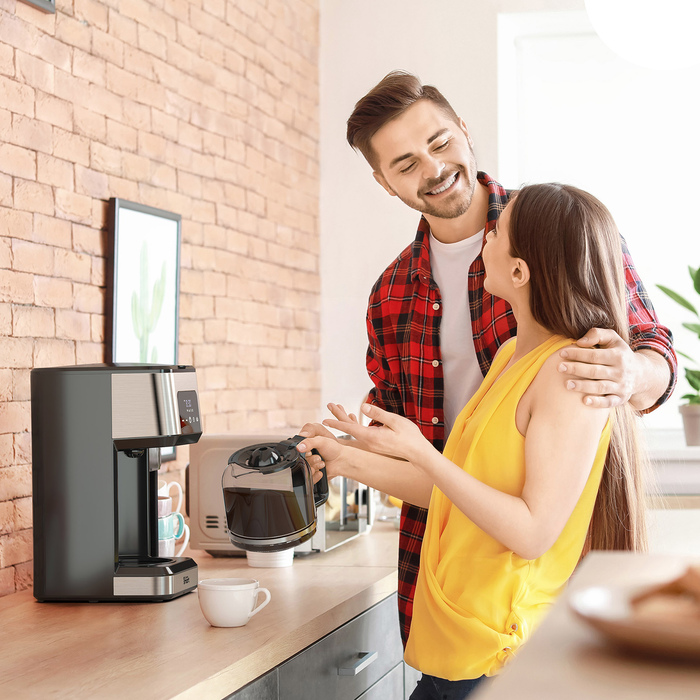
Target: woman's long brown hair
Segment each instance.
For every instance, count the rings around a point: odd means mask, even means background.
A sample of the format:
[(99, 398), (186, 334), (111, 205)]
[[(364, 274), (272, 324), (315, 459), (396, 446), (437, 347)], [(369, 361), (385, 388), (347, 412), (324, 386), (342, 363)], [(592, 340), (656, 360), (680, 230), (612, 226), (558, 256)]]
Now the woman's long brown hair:
[[(572, 186), (550, 183), (527, 186), (519, 191), (511, 202), (509, 231), (512, 255), (523, 259), (530, 268), (530, 308), (535, 320), (553, 333), (576, 340), (593, 328), (613, 329), (625, 342), (629, 342), (629, 325), (620, 234), (607, 208), (592, 195)], [(648, 461), (639, 441), (634, 413), (629, 404), (614, 408), (611, 440), (588, 534), (585, 549), (646, 550), (645, 490)]]

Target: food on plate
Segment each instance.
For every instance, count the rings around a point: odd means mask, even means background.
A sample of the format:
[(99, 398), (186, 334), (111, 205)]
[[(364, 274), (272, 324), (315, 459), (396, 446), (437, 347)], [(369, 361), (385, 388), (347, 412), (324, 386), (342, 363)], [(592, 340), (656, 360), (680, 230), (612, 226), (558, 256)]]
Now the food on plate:
[(685, 573), (673, 580), (649, 589), (631, 599), (632, 614), (635, 619), (642, 620), (688, 623), (694, 621), (700, 621), (700, 566), (689, 566)]

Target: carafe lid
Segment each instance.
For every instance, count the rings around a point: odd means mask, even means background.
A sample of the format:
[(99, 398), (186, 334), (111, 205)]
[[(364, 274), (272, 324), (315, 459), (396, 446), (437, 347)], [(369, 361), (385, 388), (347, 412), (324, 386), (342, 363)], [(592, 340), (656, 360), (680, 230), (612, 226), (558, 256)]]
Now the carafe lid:
[(300, 453), (296, 450), (296, 445), (302, 441), (302, 436), (295, 436), (290, 439), (275, 443), (261, 443), (245, 447), (235, 452), (229, 457), (228, 464), (230, 465), (234, 463), (245, 468), (257, 470), (265, 474), (277, 472), (295, 465), (301, 457)]

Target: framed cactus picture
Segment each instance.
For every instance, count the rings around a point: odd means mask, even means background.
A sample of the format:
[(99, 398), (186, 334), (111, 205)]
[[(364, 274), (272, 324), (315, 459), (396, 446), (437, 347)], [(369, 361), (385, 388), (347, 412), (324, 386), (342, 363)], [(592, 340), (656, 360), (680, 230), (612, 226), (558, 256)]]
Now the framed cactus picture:
[[(114, 197), (110, 202), (110, 219), (112, 226), (113, 255), (108, 270), (107, 288), (108, 292), (108, 312), (111, 305), (111, 324), (107, 321), (106, 344), (112, 362), (157, 365), (178, 363), (178, 327), (181, 221), (180, 215)], [(174, 457), (174, 448), (163, 453), (163, 458)]]

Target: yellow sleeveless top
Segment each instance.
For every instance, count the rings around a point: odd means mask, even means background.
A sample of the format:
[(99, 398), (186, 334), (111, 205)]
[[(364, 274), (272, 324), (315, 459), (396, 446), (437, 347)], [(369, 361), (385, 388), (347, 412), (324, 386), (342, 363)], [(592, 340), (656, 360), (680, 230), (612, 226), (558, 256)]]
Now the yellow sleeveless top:
[[(424, 673), (450, 680), (458, 680), (495, 675), (528, 637), (570, 577), (581, 555), (598, 490), (610, 438), (610, 419), (602, 432), (591, 473), (580, 498), (562, 533), (550, 550), (534, 561), (521, 558), (476, 526), (436, 486), (432, 493), (422, 551), (410, 633), (405, 652), (405, 662)], [(480, 481), (508, 494), (521, 495), (525, 480), (525, 439), (516, 429), (515, 416), (519, 401), (547, 358), (573, 341), (555, 336), (534, 349), (499, 376), (514, 353), (516, 340), (503, 347), (479, 389), (459, 415), (445, 447), (444, 455)]]

